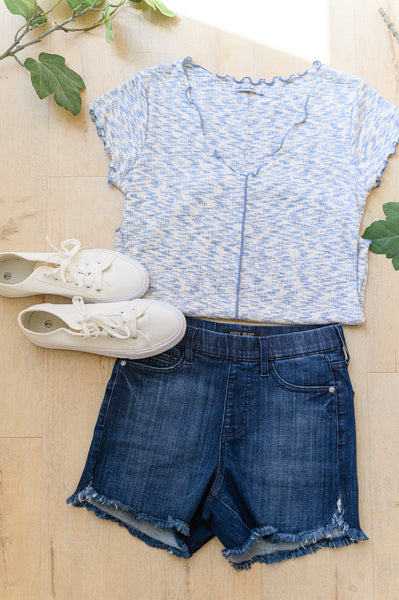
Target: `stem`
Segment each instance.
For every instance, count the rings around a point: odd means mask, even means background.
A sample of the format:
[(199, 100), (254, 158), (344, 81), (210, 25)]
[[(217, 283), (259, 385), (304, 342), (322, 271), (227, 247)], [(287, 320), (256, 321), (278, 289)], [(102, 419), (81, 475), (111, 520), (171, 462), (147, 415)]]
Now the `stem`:
[[(60, 24), (56, 24), (51, 28), (44, 32), (36, 38), (24, 44), (19, 44), (20, 40), (30, 31), (41, 25), (35, 25), (31, 26), (32, 21), (43, 14), (41, 12), (33, 15), (23, 27), (25, 30), (11, 45), (4, 53), (0, 55), (0, 60), (8, 56), (11, 56), (15, 58), (15, 54), (20, 51), (29, 46), (37, 43), (55, 31), (58, 30), (70, 31), (66, 28), (64, 26), (70, 22), (74, 21), (79, 18), (84, 14), (92, 10), (92, 7), (90, 6), (78, 12), (79, 7), (83, 6), (85, 0), (83, 0), (72, 12), (70, 17)], [(58, 0), (54, 6), (56, 6), (63, 0)], [(122, 0), (120, 6), (127, 0)], [(98, 24), (102, 23), (104, 21), (100, 21)], [(84, 28), (76, 30), (85, 30)], [(22, 65), (21, 61), (17, 61)], [(36, 5), (36, 0), (35, 1), (35, 7)]]
[(46, 15), (54, 9), (58, 5), (62, 2), (62, 0), (58, 0), (50, 9), (45, 12), (42, 12), (41, 15)]
[[(87, 27), (81, 28), (67, 28), (63, 30), (66, 31), (71, 32), (82, 31), (88, 31), (95, 28), (104, 23), (105, 23), (105, 19), (103, 17), (102, 19), (91, 25)], [(120, 4), (116, 6), (116, 8), (112, 11), (111, 11), (109, 16), (111, 17), (126, 1), (127, 0), (122, 0)], [(94, 10), (98, 10), (100, 9), (96, 9)]]
[(393, 23), (392, 22), (388, 17), (385, 12), (382, 8), (379, 8), (378, 10), (382, 16), (385, 22), (398, 42), (399, 42), (399, 36), (397, 32), (394, 27)]
[(22, 25), (17, 31), (14, 37), (15, 42), (18, 43), (19, 39), (21, 39), (20, 37), (18, 40), (18, 34), (22, 29), (26, 27), (27, 24), (26, 23)]
[(17, 56), (13, 55), (12, 55), (15, 60), (23, 67), (24, 67), (24, 65)]

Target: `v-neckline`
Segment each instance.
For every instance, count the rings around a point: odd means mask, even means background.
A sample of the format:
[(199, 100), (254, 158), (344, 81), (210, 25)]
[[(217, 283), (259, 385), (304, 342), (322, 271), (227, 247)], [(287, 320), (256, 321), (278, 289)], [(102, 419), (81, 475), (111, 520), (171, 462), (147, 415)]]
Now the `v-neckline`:
[[(239, 79), (232, 75), (221, 75), (210, 71), (198, 63), (194, 63), (191, 56), (187, 56), (177, 61), (181, 73), (182, 91), (189, 104), (198, 111), (203, 146), (205, 151), (223, 162), (226, 167), (238, 175), (245, 176), (257, 174), (260, 168), (270, 163), (283, 146), (285, 141), (296, 126), (306, 121), (308, 101), (312, 98), (316, 91), (319, 80), (319, 72), (324, 64), (319, 60), (314, 60), (311, 66), (302, 73), (294, 73), (286, 78), (276, 75), (269, 81), (261, 77), (257, 82), (252, 81), (251, 77), (247, 75)], [(290, 103), (290, 109), (294, 116), (292, 120), (286, 128), (281, 143), (276, 143), (276, 147), (274, 151), (263, 154), (262, 160), (257, 164), (255, 170), (243, 171), (232, 167), (213, 144), (209, 141), (208, 136), (204, 131), (202, 114), (198, 105), (191, 97), (191, 93), (192, 84), (186, 68), (186, 64), (202, 69), (213, 81), (217, 81), (217, 78), (226, 80), (233, 84), (240, 84), (247, 85), (254, 90), (256, 86), (270, 86), (277, 87), (278, 91), (277, 99), (281, 99), (281, 93), (283, 85), (298, 79), (304, 79), (307, 75), (311, 76), (311, 81), (309, 87), (309, 92), (304, 102), (300, 105), (296, 102)], [(270, 101), (273, 105), (277, 98), (271, 98)]]

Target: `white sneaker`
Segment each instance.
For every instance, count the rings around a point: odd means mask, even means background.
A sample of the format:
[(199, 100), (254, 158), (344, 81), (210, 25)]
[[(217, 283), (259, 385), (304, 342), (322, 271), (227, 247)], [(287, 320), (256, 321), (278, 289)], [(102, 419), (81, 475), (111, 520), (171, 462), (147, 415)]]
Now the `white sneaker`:
[(75, 296), (72, 300), (72, 304), (58, 304), (44, 303), (35, 305), (21, 311), (18, 316), (18, 323), (22, 331), (34, 344), (46, 348), (76, 350), (109, 356), (132, 359), (140, 359), (161, 353), (177, 344), (185, 334), (186, 322), (184, 315), (180, 310), (164, 302), (151, 299), (135, 299), (128, 301), (85, 305), (81, 296)]
[(49, 243), (56, 251), (52, 253), (0, 252), (0, 295), (11, 297), (22, 297), (39, 294), (52, 294), (72, 297), (79, 294), (88, 302), (101, 302), (122, 301), (140, 297), (146, 292), (149, 284), (149, 277), (145, 268), (137, 261), (121, 253), (105, 249), (84, 249), (77, 239), (69, 239), (62, 242), (60, 250), (55, 247), (46, 236)]

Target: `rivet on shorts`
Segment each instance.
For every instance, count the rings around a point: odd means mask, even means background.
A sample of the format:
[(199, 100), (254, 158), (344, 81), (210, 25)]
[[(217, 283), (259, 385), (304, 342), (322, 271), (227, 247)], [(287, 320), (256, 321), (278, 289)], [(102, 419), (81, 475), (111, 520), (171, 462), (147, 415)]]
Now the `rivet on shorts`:
[(122, 365), (120, 366), (125, 366), (126, 364), (126, 360), (121, 360), (120, 364)]
[(329, 386), (329, 391), (330, 393), (334, 393), (335, 391), (335, 387), (331, 386), (330, 388)]

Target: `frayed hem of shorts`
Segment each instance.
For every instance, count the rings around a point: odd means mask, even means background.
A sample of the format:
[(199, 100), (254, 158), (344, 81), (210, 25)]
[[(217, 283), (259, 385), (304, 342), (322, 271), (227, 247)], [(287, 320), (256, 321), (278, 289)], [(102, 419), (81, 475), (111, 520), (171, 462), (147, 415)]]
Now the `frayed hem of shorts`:
[[(233, 556), (239, 556), (246, 553), (262, 536), (267, 536), (265, 540), (270, 543), (289, 542), (297, 542), (302, 545), (298, 549), (280, 550), (266, 554), (256, 555), (240, 563), (229, 560), (230, 564), (237, 570), (250, 569), (253, 563), (260, 562), (270, 564), (316, 552), (317, 550), (325, 547), (336, 548), (349, 545), (370, 538), (360, 529), (351, 527), (343, 518), (344, 511), (341, 495), (337, 501), (337, 507), (329, 524), (314, 531), (296, 534), (278, 533), (276, 528), (271, 526), (264, 526), (253, 529), (247, 540), (240, 546), (234, 548), (222, 550), (223, 556), (228, 559)], [(343, 533), (341, 537), (333, 536), (333, 532), (338, 530)]]
[(111, 499), (104, 495), (99, 493), (89, 484), (80, 491), (73, 494), (66, 499), (66, 503), (79, 507), (84, 507), (88, 510), (92, 511), (99, 517), (103, 519), (110, 520), (125, 528), (133, 535), (153, 547), (164, 549), (168, 552), (178, 557), (184, 558), (188, 558), (193, 555), (189, 550), (185, 542), (176, 536), (176, 541), (179, 546), (179, 549), (159, 540), (155, 539), (124, 521), (100, 509), (100, 507), (90, 504), (90, 500), (94, 500), (107, 506), (112, 506), (119, 509), (127, 511), (135, 520), (146, 520), (156, 527), (169, 530), (173, 530), (186, 536), (190, 536), (190, 529), (188, 524), (181, 520), (168, 516), (167, 520), (154, 517), (146, 513), (136, 511), (126, 504), (115, 499)]
[(299, 548), (295, 550), (279, 551), (271, 554), (255, 556), (248, 560), (241, 563), (234, 563), (229, 560), (229, 564), (237, 571), (250, 569), (254, 563), (258, 562), (267, 564), (276, 563), (293, 558), (300, 557), (304, 555), (313, 553), (320, 549), (327, 547), (332, 548), (330, 549), (346, 546), (360, 541), (370, 539), (360, 530), (354, 530), (357, 531), (358, 538), (346, 536), (335, 540), (328, 540), (324, 539), (310, 545)]

